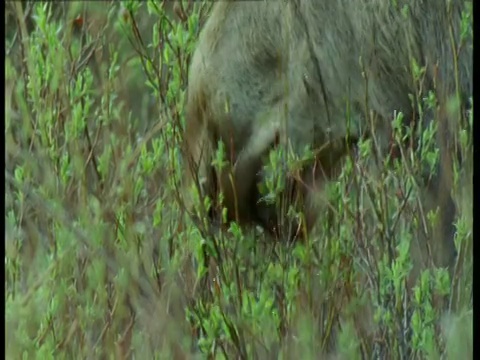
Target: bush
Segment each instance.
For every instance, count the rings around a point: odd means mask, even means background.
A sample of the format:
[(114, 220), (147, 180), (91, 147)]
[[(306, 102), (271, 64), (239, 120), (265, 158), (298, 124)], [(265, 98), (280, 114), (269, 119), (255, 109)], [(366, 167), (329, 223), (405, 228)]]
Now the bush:
[[(357, 159), (348, 159), (338, 180), (329, 186), (330, 209), (324, 213), (320, 229), (301, 244), (276, 243), (232, 223), (228, 232), (219, 232), (206, 221), (196, 225), (186, 214), (180, 189), (182, 159), (179, 149), (189, 60), (211, 2), (70, 2), (60, 4), (23, 1), (6, 4), (5, 112), (6, 172), (5, 220), (6, 224), (5, 260), (6, 352), (8, 358), (181, 358), (192, 356), (213, 358), (318, 357), (323, 353), (338, 358), (472, 358), (472, 134), (465, 128), (458, 128), (463, 164), (456, 165), (454, 194), (458, 210), (455, 238), (458, 256), (452, 279), (445, 269), (424, 270), (413, 289), (406, 284), (411, 267), (408, 249), (423, 221), (435, 221), (435, 214), (421, 214), (414, 181), (425, 166), (433, 166), (438, 159), (432, 138), (437, 129), (429, 127), (423, 135), (425, 147), (420, 155), (410, 148), (402, 148), (401, 162), (385, 157), (381, 174), (370, 174), (365, 166), (375, 144), (366, 141), (360, 144)], [(396, 134), (399, 145), (406, 129), (398, 128)], [(471, 129), (474, 110), (469, 115)], [(369, 200), (374, 207), (363, 206)], [(385, 229), (394, 230), (391, 237)]]

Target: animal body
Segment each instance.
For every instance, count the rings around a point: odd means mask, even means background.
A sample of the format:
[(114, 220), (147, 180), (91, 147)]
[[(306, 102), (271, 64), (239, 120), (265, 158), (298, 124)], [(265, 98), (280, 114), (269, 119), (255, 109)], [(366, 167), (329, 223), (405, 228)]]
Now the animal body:
[[(228, 220), (259, 224), (269, 229), (277, 219), (276, 207), (260, 203), (258, 186), (265, 157), (272, 148), (284, 144), (292, 153), (301, 154), (306, 145), (318, 150), (314, 164), (308, 164), (302, 175), (305, 184), (322, 184), (332, 177), (344, 157), (359, 138), (374, 132), (381, 149), (388, 150), (394, 112), (402, 111), (407, 124), (415, 120), (417, 104), (411, 95), (418, 93), (418, 80), (412, 75), (415, 65), (425, 69), (421, 81), (423, 94), (435, 93), (438, 105), (427, 118), (438, 121), (442, 165), (434, 182), (423, 187), (426, 210), (440, 208), (440, 225), (431, 231), (440, 249), (439, 264), (451, 263), (454, 252), (453, 235), (454, 205), (451, 196), (451, 173), (450, 164), (452, 124), (458, 124), (472, 90), (472, 38), (461, 38), (466, 21), (461, 18), (467, 2), (462, 0), (300, 0), (270, 1), (229, 1), (215, 3), (210, 17), (202, 31), (190, 66), (184, 147), (186, 158), (186, 187), (198, 182), (201, 192), (214, 199), (221, 189)], [(297, 183), (297, 192), (305, 196), (306, 227), (311, 229), (318, 215), (318, 208), (309, 194), (309, 187)], [(211, 164), (219, 147), (222, 142), (229, 165), (220, 170)], [(446, 105), (450, 98), (460, 99), (461, 107), (454, 115), (447, 112)], [(347, 104), (351, 119), (346, 122)], [(312, 167), (322, 169), (312, 175)]]

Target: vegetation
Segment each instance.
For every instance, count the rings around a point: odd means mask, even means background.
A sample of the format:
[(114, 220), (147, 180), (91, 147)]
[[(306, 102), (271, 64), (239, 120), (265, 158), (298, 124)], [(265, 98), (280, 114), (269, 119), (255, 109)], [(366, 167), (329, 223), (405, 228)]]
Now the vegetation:
[[(5, 114), (6, 167), (5, 172), (5, 264), (6, 358), (94, 358), (266, 358), (411, 359), (421, 358), (472, 359), (473, 342), (472, 265), (472, 139), (473, 105), (468, 117), (469, 124), (456, 128), (463, 162), (454, 166), (454, 191), (458, 211), (455, 240), (458, 256), (453, 272), (438, 268), (423, 271), (413, 288), (406, 283), (412, 266), (408, 248), (423, 221), (435, 221), (435, 213), (421, 214), (415, 180), (427, 165), (432, 170), (438, 160), (434, 124), (422, 134), (423, 152), (400, 144), (407, 129), (397, 125), (395, 138), (401, 153), (400, 161), (385, 156), (382, 174), (369, 174), (365, 165), (376, 145), (371, 140), (360, 143), (357, 159), (348, 159), (337, 181), (328, 186), (330, 209), (322, 215), (322, 228), (302, 242), (287, 245), (231, 223), (227, 232), (212, 227), (205, 216), (200, 224), (192, 221), (183, 205), (180, 188), (182, 159), (180, 151), (189, 60), (211, 3), (136, 2), (33, 2), (6, 3)], [(275, 192), (275, 158), (272, 154), (265, 190)], [(471, 37), (471, 9), (466, 10), (464, 32)], [(421, 106), (431, 107), (432, 95), (420, 93)], [(384, 229), (394, 229), (394, 236), (386, 236)], [(354, 182), (360, 191), (348, 191)], [(368, 199), (374, 208), (363, 206)]]

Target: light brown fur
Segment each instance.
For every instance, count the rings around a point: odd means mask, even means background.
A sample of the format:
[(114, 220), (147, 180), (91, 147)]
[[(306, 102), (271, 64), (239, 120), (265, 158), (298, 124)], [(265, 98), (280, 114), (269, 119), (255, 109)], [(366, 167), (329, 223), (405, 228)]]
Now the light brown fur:
[[(421, 66), (426, 66), (423, 89), (435, 91), (439, 104), (437, 117), (441, 134), (450, 134), (453, 130), (447, 125), (460, 120), (448, 118), (445, 111), (446, 100), (457, 92), (446, 0), (397, 0), (398, 6), (387, 0), (307, 0), (219, 2), (215, 6), (201, 34), (190, 68), (184, 148), (187, 160), (186, 185), (188, 189), (197, 175), (205, 180), (201, 190), (213, 198), (217, 190), (223, 190), (229, 220), (237, 220), (243, 223), (265, 223), (273, 209), (259, 207), (256, 186), (263, 158), (276, 143), (287, 144), (299, 155), (306, 144), (323, 150), (316, 160), (325, 172), (308, 182), (322, 183), (333, 175), (341, 159), (349, 150), (347, 135), (354, 140), (371, 132), (372, 128), (365, 113), (365, 102), (378, 120), (373, 126), (382, 150), (387, 150), (391, 133), (391, 121), (394, 111), (403, 111), (408, 122), (415, 116), (409, 96), (417, 91), (410, 71), (412, 57)], [(441, 205), (441, 226), (433, 233), (441, 247), (446, 247), (438, 262), (449, 263), (454, 250), (451, 232), (454, 210), (450, 195), (451, 177), (449, 166), (444, 166), (436, 184), (424, 187), (427, 211)], [(461, 96), (472, 96), (472, 43), (470, 38), (458, 56), (458, 91)], [(219, 140), (223, 141), (230, 166), (220, 173), (214, 171), (211, 164)], [(465, 1), (453, 0), (451, 14), (453, 35), (458, 45), (460, 17)], [(443, 164), (451, 163), (447, 158), (450, 150), (444, 141), (439, 141)], [(308, 203), (306, 209), (307, 217), (314, 220), (317, 211), (316, 204)], [(352, 122), (347, 129), (345, 112), (347, 100), (352, 110)], [(409, 6), (408, 16), (401, 15), (404, 4)], [(306, 224), (310, 229), (316, 221), (312, 220)]]

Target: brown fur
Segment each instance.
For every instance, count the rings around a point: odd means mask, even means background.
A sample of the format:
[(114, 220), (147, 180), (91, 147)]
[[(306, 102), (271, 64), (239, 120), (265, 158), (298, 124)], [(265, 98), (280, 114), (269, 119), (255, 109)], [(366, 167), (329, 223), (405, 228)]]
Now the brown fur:
[[(214, 198), (217, 190), (223, 189), (229, 220), (266, 224), (275, 213), (273, 208), (259, 206), (256, 185), (264, 156), (274, 145), (277, 138), (299, 155), (305, 145), (324, 149), (317, 157), (317, 164), (323, 171), (308, 180), (320, 184), (332, 176), (341, 159), (349, 150), (347, 138), (356, 139), (372, 131), (365, 115), (365, 102), (378, 120), (374, 125), (380, 147), (386, 151), (391, 133), (390, 122), (395, 111), (402, 111), (408, 121), (415, 117), (409, 95), (416, 92), (411, 73), (411, 58), (426, 69), (423, 87), (436, 92), (439, 103), (439, 128), (442, 135), (453, 132), (448, 125), (460, 121), (445, 116), (445, 105), (449, 97), (457, 93), (450, 35), (450, 23), (458, 46), (460, 17), (465, 1), (451, 0), (451, 23), (447, 11), (447, 0), (397, 0), (397, 6), (390, 0), (305, 0), (277, 1), (220, 2), (215, 4), (210, 17), (202, 31), (190, 68), (184, 149), (188, 159), (186, 182), (187, 188), (197, 176), (203, 179), (202, 192)], [(451, 227), (454, 216), (453, 202), (450, 196), (451, 176), (448, 166), (444, 166), (436, 184), (425, 186), (426, 211), (440, 205), (441, 225), (432, 236), (442, 238), (436, 242), (449, 249), (442, 252), (440, 263), (450, 262), (454, 250)], [(459, 93), (463, 96), (472, 96), (472, 43), (470, 38), (458, 57)], [(225, 145), (227, 159), (233, 164), (221, 173), (214, 172), (211, 163), (220, 139)], [(310, 202), (306, 208), (309, 229), (315, 224), (316, 205)], [(352, 125), (347, 129), (345, 112), (347, 100), (352, 110)], [(443, 163), (447, 163), (447, 144), (440, 142)], [(402, 16), (403, 5), (409, 6), (408, 16)]]

